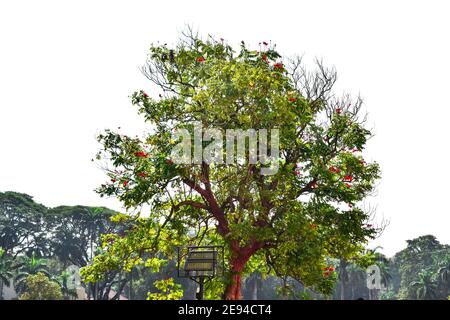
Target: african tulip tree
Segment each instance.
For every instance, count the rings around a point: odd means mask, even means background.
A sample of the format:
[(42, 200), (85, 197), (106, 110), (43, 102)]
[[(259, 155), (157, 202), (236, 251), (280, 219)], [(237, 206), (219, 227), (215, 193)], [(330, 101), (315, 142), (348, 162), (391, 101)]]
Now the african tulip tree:
[[(299, 59), (285, 60), (267, 43), (260, 44), (259, 51), (250, 51), (243, 42), (237, 52), (222, 40), (203, 40), (191, 34), (181, 39), (175, 49), (164, 45), (152, 45), (144, 73), (155, 86), (155, 92), (137, 91), (132, 96), (132, 101), (149, 124), (150, 133), (142, 139), (129, 137), (109, 130), (99, 136), (103, 148), (98, 157), (108, 160), (113, 165), (106, 169), (111, 180), (97, 190), (103, 195), (116, 196), (130, 209), (149, 204), (149, 217), (132, 220), (133, 227), (119, 237), (111, 235), (104, 238), (104, 254), (94, 261), (103, 271), (118, 265), (129, 270), (132, 265), (143, 263), (152, 266), (159, 263), (154, 254), (145, 262), (142, 257), (147, 253), (163, 252), (167, 256), (173, 253), (172, 248), (183, 243), (224, 244), (227, 252), (227, 275), (223, 298), (240, 299), (241, 276), (256, 264), (261, 272), (293, 277), (318, 291), (330, 293), (336, 276), (327, 259), (335, 257), (350, 257), (357, 254), (368, 239), (376, 235), (377, 229), (368, 224), (369, 215), (356, 205), (372, 191), (379, 174), (378, 164), (365, 163), (361, 153), (371, 133), (362, 126), (364, 121), (358, 114), (362, 103), (359, 98), (353, 101), (347, 96), (338, 99), (331, 91), (337, 77), (334, 71), (326, 68), (318, 60), (316, 72), (306, 72)], [(224, 163), (178, 163), (170, 156), (179, 141), (173, 138), (173, 133), (184, 129), (193, 134), (193, 127), (199, 124), (202, 128), (237, 129), (279, 129), (279, 156), (268, 161)], [(260, 174), (263, 167), (275, 167), (273, 174)], [(122, 214), (120, 219), (131, 221)]]

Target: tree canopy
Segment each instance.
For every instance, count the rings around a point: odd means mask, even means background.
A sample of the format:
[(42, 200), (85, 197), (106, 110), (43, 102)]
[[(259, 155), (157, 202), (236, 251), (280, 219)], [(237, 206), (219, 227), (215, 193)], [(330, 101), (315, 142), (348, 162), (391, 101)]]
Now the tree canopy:
[[(85, 269), (85, 278), (93, 280), (110, 268), (125, 268), (142, 263), (155, 263), (157, 255), (171, 256), (174, 246), (185, 244), (224, 244), (227, 249), (227, 276), (224, 298), (237, 300), (240, 296), (240, 276), (257, 264), (264, 274), (288, 275), (321, 292), (331, 293), (335, 274), (322, 272), (331, 257), (349, 257), (357, 254), (368, 239), (376, 235), (377, 229), (368, 222), (369, 214), (357, 206), (373, 189), (379, 174), (378, 164), (364, 161), (361, 152), (371, 134), (364, 126), (364, 118), (360, 114), (362, 99), (336, 95), (332, 90), (336, 77), (335, 70), (326, 68), (319, 60), (313, 72), (307, 71), (299, 58), (285, 59), (270, 45), (262, 42), (258, 50), (251, 50), (243, 41), (237, 51), (224, 41), (211, 38), (205, 40), (187, 31), (175, 47), (152, 45), (143, 72), (154, 85), (154, 92), (136, 91), (130, 99), (148, 123), (150, 132), (141, 139), (107, 130), (97, 138), (104, 145), (96, 158), (108, 160), (107, 174), (110, 180), (98, 189), (99, 194), (118, 197), (128, 209), (149, 205), (149, 217), (132, 219), (134, 226), (122, 236), (107, 235), (104, 242), (105, 254), (98, 257), (93, 266)], [(172, 156), (179, 140), (173, 132), (185, 130), (194, 138), (194, 127), (244, 130), (277, 128), (279, 132), (279, 156), (255, 162), (237, 161), (232, 164), (220, 162), (178, 163)], [(272, 175), (261, 175), (262, 168), (277, 168)], [(204, 136), (204, 149), (215, 140)], [(228, 149), (224, 157), (236, 157)], [(150, 259), (141, 259), (144, 253), (150, 254)]]

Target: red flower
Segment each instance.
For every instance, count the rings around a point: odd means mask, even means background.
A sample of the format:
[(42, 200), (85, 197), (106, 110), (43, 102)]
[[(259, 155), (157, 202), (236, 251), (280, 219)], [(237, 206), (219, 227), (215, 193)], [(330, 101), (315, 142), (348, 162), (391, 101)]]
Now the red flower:
[(348, 204), (349, 208), (352, 208), (354, 206), (352, 204)]
[(262, 57), (263, 60), (266, 61), (268, 60), (267, 55), (263, 54)]
[(331, 272), (335, 272), (333, 271), (335, 270), (333, 266), (330, 266), (328, 270)]
[(111, 182), (115, 183), (117, 181), (115, 179), (111, 179)]
[(148, 94), (144, 92), (143, 95), (143, 96), (147, 98), (148, 96)]
[(297, 169), (296, 171), (295, 169), (295, 173), (297, 176), (301, 175), (301, 173), (299, 169)]
[(339, 108), (337, 108), (336, 111), (337, 114), (341, 114), (341, 109)]
[(274, 65), (274, 69), (281, 70), (283, 69), (283, 64), (281, 63), (277, 63), (275, 64)]
[(335, 173), (339, 173), (340, 171), (341, 170), (333, 166), (332, 165), (329, 169), (329, 171)]
[(345, 176), (344, 179), (345, 182), (352, 182), (353, 178), (351, 175), (347, 175), (349, 176)]
[(329, 272), (327, 271), (322, 274), (326, 277), (330, 276), (329, 275)]
[(313, 223), (312, 225), (311, 223), (311, 227), (314, 231), (315, 230), (317, 229), (317, 225)]
[(289, 100), (291, 102), (295, 102), (298, 100), (294, 97), (290, 97)]
[(198, 62), (202, 63), (206, 60), (205, 59), (202, 55), (201, 57), (198, 57), (197, 60)]
[(147, 177), (147, 173), (145, 172), (139, 172), (138, 175), (139, 176), (143, 178)]
[(124, 187), (126, 187), (128, 183), (128, 181), (124, 181), (123, 184)]
[(138, 151), (140, 152), (136, 152), (133, 154), (137, 157), (141, 157), (146, 158), (148, 157), (148, 153), (147, 155), (144, 151)]

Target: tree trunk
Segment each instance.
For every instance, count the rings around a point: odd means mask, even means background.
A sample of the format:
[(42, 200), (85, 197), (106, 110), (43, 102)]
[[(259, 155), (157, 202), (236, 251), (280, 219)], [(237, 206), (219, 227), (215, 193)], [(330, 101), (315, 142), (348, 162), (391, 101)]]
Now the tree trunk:
[(258, 278), (257, 280), (256, 275), (254, 275), (252, 291), (252, 300), (258, 300), (258, 294), (257, 296), (258, 290)]
[(347, 274), (346, 270), (347, 264), (347, 262), (342, 258), (340, 258), (340, 280), (341, 284), (340, 291), (340, 298), (341, 300), (345, 300), (345, 289)]
[(340, 300), (345, 300), (345, 281), (341, 280), (340, 295)]
[(244, 269), (245, 265), (249, 258), (241, 255), (237, 255), (237, 257), (231, 258), (231, 278), (225, 290), (225, 300), (238, 300), (242, 299), (241, 292), (241, 280), (242, 272)]

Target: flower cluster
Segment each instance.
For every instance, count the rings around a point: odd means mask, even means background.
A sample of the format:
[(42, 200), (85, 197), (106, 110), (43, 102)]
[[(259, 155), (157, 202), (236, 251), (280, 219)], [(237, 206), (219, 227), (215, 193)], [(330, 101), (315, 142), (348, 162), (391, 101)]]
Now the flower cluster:
[(332, 165), (329, 169), (330, 172), (335, 173), (340, 173), (341, 170), (340, 169), (333, 166)]
[(137, 175), (142, 178), (146, 178), (147, 177), (147, 173), (145, 172), (139, 172)]
[(349, 189), (351, 188), (351, 184), (350, 184), (353, 180), (353, 176), (349, 175), (345, 175), (347, 176), (344, 176), (343, 182), (345, 182), (345, 186), (348, 190)]
[(146, 158), (148, 157), (148, 154), (143, 151), (139, 151), (137, 152), (136, 152), (133, 154), (137, 157)]
[(331, 273), (335, 271), (335, 268), (332, 266), (328, 266), (330, 267), (325, 267), (321, 270), (323, 270), (323, 275), (324, 277), (328, 277)]
[(281, 70), (279, 71), (283, 70), (283, 64), (281, 63), (275, 63), (273, 66), (275, 71), (276, 70)]

